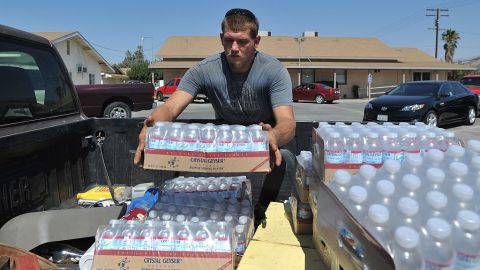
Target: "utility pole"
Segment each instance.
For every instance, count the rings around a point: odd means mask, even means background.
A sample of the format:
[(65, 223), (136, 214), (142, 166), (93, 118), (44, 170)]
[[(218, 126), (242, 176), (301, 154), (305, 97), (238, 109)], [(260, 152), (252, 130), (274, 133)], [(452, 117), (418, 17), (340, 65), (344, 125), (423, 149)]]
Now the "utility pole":
[[(435, 22), (435, 28), (429, 28), (429, 30), (434, 30), (436, 31), (435, 52), (435, 58), (437, 58), (438, 54), (438, 34), (439, 30), (445, 30), (443, 29), (439, 29), (439, 23), (440, 17), (446, 17), (450, 15), (446, 14), (442, 14), (442, 12), (446, 12), (450, 11), (447, 9), (443, 9), (438, 8), (434, 9), (426, 9), (427, 13), (426, 16), (432, 16), (436, 17)], [(428, 14), (428, 12), (435, 12), (435, 14)]]
[(301, 82), (301, 67), (300, 69), (301, 61), (301, 43), (305, 41), (305, 37), (294, 37), (294, 39), (298, 44), (299, 51), (298, 62), (298, 83), (300, 86)]

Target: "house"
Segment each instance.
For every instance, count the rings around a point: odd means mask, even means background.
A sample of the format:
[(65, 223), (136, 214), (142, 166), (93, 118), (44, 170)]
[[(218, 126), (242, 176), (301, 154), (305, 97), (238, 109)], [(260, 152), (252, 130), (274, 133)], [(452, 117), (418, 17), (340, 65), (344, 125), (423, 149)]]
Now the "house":
[(128, 76), (117, 72), (95, 49), (78, 31), (73, 32), (38, 32), (34, 33), (47, 39), (55, 46), (66, 66), (69, 74), (72, 80), (75, 85), (88, 84), (93, 84), (114, 83), (128, 80)]
[[(305, 83), (322, 81), (333, 85), (339, 88), (344, 98), (352, 98), (359, 95), (352, 89), (359, 88), (366, 89), (370, 75), (372, 89), (388, 88), (399, 83), (418, 80), (442, 80), (447, 79), (447, 72), (455, 70), (474, 70), (474, 67), (443, 62), (415, 48), (393, 48), (374, 38), (330, 37), (321, 37), (315, 32), (305, 32), (301, 37), (285, 36), (272, 36), (270, 32), (261, 31), (262, 36), (258, 50), (272, 55), (281, 61), (289, 71), (293, 86)], [(208, 56), (223, 50), (218, 36), (171, 36), (156, 53), (157, 58), (162, 60), (151, 64), (149, 68), (158, 68), (163, 70), (164, 80), (182, 76), (187, 69)]]

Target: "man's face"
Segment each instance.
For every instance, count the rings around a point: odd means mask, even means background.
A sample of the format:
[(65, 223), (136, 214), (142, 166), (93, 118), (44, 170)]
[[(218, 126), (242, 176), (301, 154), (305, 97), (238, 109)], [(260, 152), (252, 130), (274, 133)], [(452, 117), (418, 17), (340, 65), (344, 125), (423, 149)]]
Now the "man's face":
[(226, 25), (224, 33), (220, 34), (221, 39), (225, 54), (230, 67), (234, 73), (235, 72), (240, 73), (247, 72), (253, 60), (255, 50), (259, 43), (260, 39), (259, 35), (254, 39), (251, 38), (249, 29), (243, 31), (235, 32), (229, 29), (228, 25)]

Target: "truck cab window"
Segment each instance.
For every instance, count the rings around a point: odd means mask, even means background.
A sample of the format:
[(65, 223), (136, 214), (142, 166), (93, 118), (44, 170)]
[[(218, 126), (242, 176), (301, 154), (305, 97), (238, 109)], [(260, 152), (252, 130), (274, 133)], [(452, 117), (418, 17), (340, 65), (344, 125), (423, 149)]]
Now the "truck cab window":
[(62, 71), (59, 64), (51, 54), (50, 48), (44, 48), (33, 43), (31, 47), (18, 44), (7, 39), (4, 39), (0, 41), (0, 125), (28, 121), (36, 120), (68, 113), (78, 112), (77, 106), (73, 97), (73, 93), (66, 74)]

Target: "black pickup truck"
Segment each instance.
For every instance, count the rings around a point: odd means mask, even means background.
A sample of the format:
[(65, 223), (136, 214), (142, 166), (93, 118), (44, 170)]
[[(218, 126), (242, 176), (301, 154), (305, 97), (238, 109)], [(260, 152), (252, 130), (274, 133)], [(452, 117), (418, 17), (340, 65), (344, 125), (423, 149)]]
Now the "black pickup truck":
[[(99, 118), (87, 118), (82, 111), (78, 97), (67, 71), (57, 51), (49, 41), (41, 37), (5, 26), (0, 26), (0, 226), (0, 242), (30, 250), (42, 244), (75, 239), (92, 239), (99, 225), (107, 224), (108, 220), (119, 216), (122, 207), (90, 208), (79, 208), (76, 204), (75, 195), (94, 183), (105, 184), (107, 171), (113, 184), (124, 184), (132, 186), (140, 183), (151, 182), (160, 185), (166, 180), (178, 175), (174, 172), (145, 170), (138, 166), (133, 166), (133, 158), (144, 119), (137, 118), (123, 119)], [(309, 149), (312, 128), (315, 123), (297, 123), (296, 137), (287, 145), (294, 154)], [(252, 181), (253, 193), (259, 194), (263, 181), (263, 175), (247, 175)], [(291, 186), (287, 182), (280, 191), (285, 196), (289, 194)], [(192, 119), (188, 122), (206, 122)]]

